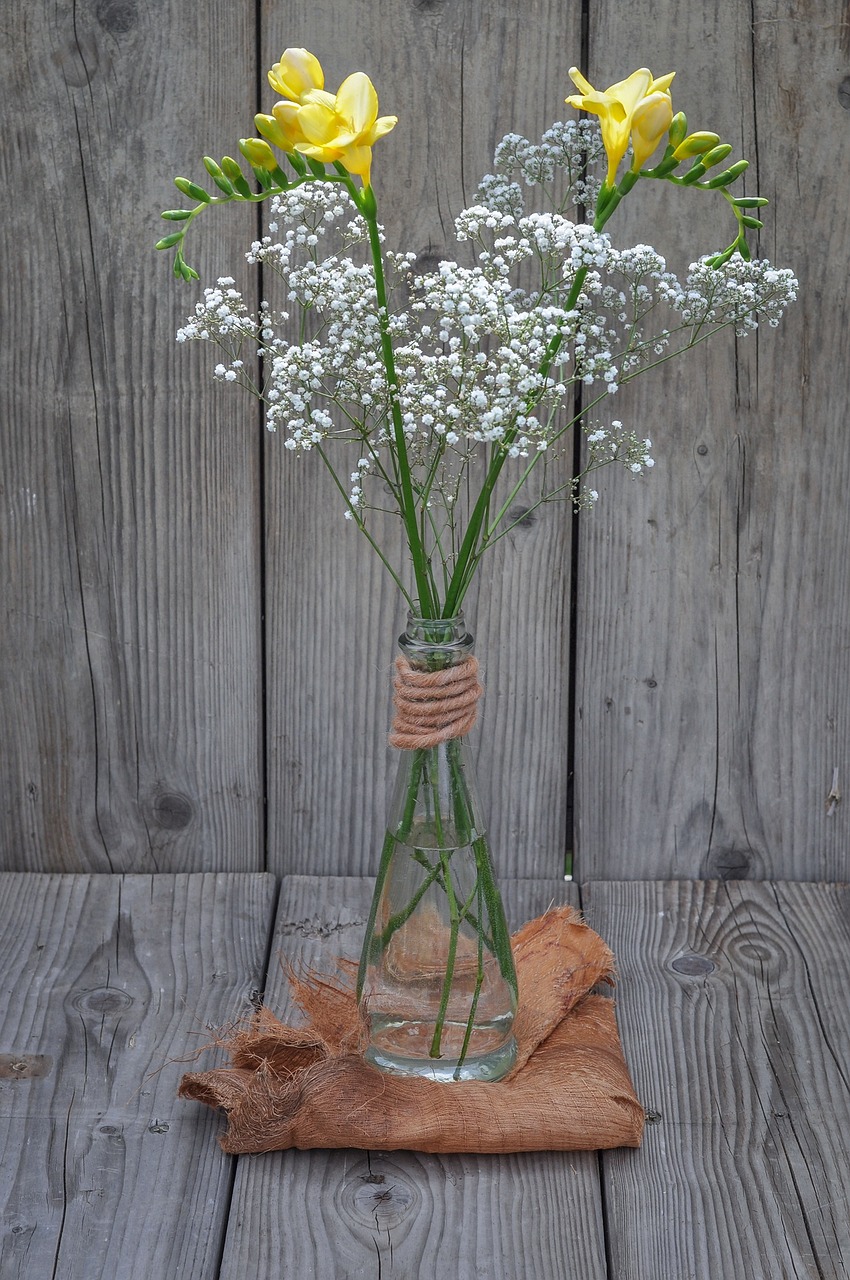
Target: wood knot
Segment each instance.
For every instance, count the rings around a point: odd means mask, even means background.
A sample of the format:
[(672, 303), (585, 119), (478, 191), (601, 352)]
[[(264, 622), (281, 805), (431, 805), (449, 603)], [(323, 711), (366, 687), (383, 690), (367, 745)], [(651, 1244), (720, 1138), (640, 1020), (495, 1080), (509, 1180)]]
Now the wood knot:
[(704, 976), (714, 971), (716, 967), (715, 962), (705, 956), (694, 953), (686, 953), (672, 960), (671, 967), (678, 973), (688, 976)]
[(153, 799), (153, 814), (156, 821), (161, 828), (168, 830), (180, 830), (188, 826), (192, 819), (194, 813), (192, 804), (188, 797), (177, 792), (160, 791)]
[(113, 35), (125, 34), (133, 28), (138, 22), (138, 12), (136, 0), (99, 0), (95, 10), (97, 21), (102, 27)]

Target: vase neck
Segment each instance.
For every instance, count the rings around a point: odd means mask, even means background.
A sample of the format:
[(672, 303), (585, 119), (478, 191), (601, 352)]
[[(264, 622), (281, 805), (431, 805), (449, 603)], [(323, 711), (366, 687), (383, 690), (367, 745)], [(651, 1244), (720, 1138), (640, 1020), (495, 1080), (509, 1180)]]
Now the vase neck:
[(406, 630), (399, 638), (399, 645), (403, 654), (413, 666), (456, 665), (464, 661), (472, 650), (474, 638), (467, 630), (463, 612), (450, 619), (438, 619), (424, 618), (408, 613)]

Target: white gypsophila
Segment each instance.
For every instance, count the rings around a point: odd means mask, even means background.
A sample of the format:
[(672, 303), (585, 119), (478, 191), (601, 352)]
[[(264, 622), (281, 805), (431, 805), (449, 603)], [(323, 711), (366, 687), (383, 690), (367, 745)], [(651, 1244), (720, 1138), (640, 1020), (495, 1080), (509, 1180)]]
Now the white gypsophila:
[(176, 337), (178, 342), (196, 339), (207, 340), (219, 338), (239, 338), (256, 336), (257, 328), (256, 322), (249, 313), (232, 277), (220, 277), (215, 286), (205, 288), (203, 300), (197, 303), (193, 315), (178, 331)]
[(522, 190), (519, 184), (502, 175), (487, 174), (482, 180), (476, 194), (476, 203), (496, 213), (505, 214), (515, 219), (521, 216), (524, 210), (524, 199)]
[(550, 186), (555, 178), (561, 178), (562, 189), (558, 206), (561, 211), (569, 204), (588, 209), (594, 208), (601, 184), (604, 148), (599, 127), (595, 121), (569, 121), (554, 123), (543, 135), (538, 145), (516, 133), (506, 135), (498, 146), (494, 158), (495, 174), (484, 175), (474, 202), (519, 217), (525, 208), (521, 183), (527, 188)]
[[(359, 247), (367, 236), (366, 223), (341, 185), (312, 180), (272, 200), (268, 234), (251, 245), (246, 261), (267, 267), (281, 297), (251, 315), (232, 279), (224, 276), (204, 297), (177, 337), (214, 342), (219, 352), (213, 372), (217, 380), (246, 386), (265, 401), (268, 429), (281, 431), (287, 451), (308, 453), (319, 448), (346, 500), (345, 517), (364, 528), (370, 510), (393, 508), (387, 497), (397, 483), (394, 411), (406, 444), (414, 488), (437, 536), (455, 545), (455, 522), (468, 499), (467, 469), (476, 453), (491, 458), (502, 450), (520, 481), (536, 467), (535, 505), (562, 498), (580, 507), (594, 505), (599, 493), (578, 478), (551, 480), (548, 460), (568, 455), (581, 392), (584, 419), (644, 367), (690, 346), (726, 324), (747, 333), (763, 318), (775, 325), (797, 290), (792, 273), (735, 258), (716, 271), (703, 260), (693, 265), (683, 285), (649, 244), (616, 249), (607, 234), (564, 215), (569, 205), (593, 204), (593, 173), (606, 158), (595, 121), (552, 125), (537, 145), (513, 133), (498, 148), (495, 173), (483, 179), (473, 204), (456, 218), (457, 240), (475, 249), (475, 266), (441, 260), (434, 269), (419, 273), (415, 252), (385, 252), (385, 265), (393, 294), (387, 316), (379, 314), (374, 267)], [(616, 421), (587, 425), (584, 475), (614, 462), (636, 477), (654, 466), (650, 442)], [(253, 346), (262, 360), (263, 382), (255, 387), (246, 371), (245, 346)], [(389, 386), (382, 344), (384, 330), (393, 342), (396, 384)], [(546, 211), (524, 207), (546, 199)]]
[(715, 270), (705, 257), (691, 264), (682, 294), (672, 304), (681, 314), (683, 321), (690, 326), (719, 325), (734, 325), (737, 336), (743, 336), (757, 328), (759, 319), (766, 320), (771, 327), (777, 327), (788, 304), (796, 298), (798, 283), (791, 270), (773, 267), (767, 260), (747, 261), (734, 255), (721, 270)]
[(586, 431), (587, 457), (584, 474), (588, 474), (615, 461), (635, 476), (653, 468), (655, 463), (651, 453), (652, 443), (650, 439), (641, 437), (626, 428), (620, 420), (613, 420), (608, 428), (596, 425), (592, 431)]

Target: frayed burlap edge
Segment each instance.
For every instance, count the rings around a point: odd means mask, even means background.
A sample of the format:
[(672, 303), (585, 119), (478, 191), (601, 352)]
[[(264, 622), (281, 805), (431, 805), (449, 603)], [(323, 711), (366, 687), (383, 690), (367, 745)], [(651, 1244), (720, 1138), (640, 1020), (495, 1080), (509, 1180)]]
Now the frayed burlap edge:
[(224, 1039), (230, 1066), (184, 1076), (178, 1094), (225, 1110), (229, 1125), (219, 1141), (226, 1153), (255, 1153), (279, 1149), (348, 1148), (490, 1153), (541, 1150), (600, 1149), (641, 1144), (644, 1116), (625, 1065), (610, 998), (587, 994), (596, 983), (612, 980), (613, 958), (602, 940), (571, 909), (562, 906), (526, 924), (512, 939), (520, 991), (519, 1011), (515, 1024), (519, 1058), (511, 1074), (500, 1082), (447, 1084), (384, 1074), (361, 1057), (361, 1026), (354, 997), (352, 966), (343, 962), (335, 976), (287, 971), (293, 997), (306, 1016), (306, 1026), (285, 1026), (266, 1007)]

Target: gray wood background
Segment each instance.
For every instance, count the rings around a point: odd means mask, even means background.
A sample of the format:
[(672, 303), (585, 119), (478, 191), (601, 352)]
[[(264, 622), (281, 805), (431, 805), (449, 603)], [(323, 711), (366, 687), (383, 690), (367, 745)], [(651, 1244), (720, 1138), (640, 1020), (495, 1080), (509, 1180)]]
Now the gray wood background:
[[(325, 475), (265, 434), (251, 403), (212, 383), (208, 352), (173, 341), (198, 292), (171, 280), (167, 258), (152, 251), (177, 173), (200, 178), (202, 153), (227, 153), (273, 99), (263, 73), (288, 44), (314, 49), (334, 85), (353, 69), (367, 70), (400, 126), (376, 150), (374, 178), (390, 241), (431, 256), (451, 253), (451, 222), (489, 166), (494, 143), (510, 128), (535, 136), (561, 114), (573, 62), (603, 86), (643, 63), (659, 74), (675, 68), (674, 102), (694, 127), (714, 128), (752, 160), (746, 188), (771, 197), (760, 252), (799, 273), (802, 295), (781, 330), (716, 344), (618, 396), (615, 415), (646, 427), (659, 463), (646, 484), (605, 475), (598, 510), (572, 523), (553, 507), (501, 544), (469, 609), (489, 687), (476, 749), (502, 875), (557, 876), (571, 848), (579, 878), (848, 878), (847, 803), (827, 801), (837, 769), (838, 791), (850, 789), (850, 591), (847, 278), (850, 151), (850, 17), (840, 0), (654, 1), (560, 5), (553, 0), (326, 0), (188, 5), (172, 0), (36, 0), (3, 12), (2, 260), (0, 382), (0, 869), (89, 872), (228, 871), (357, 874), (373, 871), (394, 760), (386, 744), (389, 670), (403, 613), (379, 566), (342, 521)], [(721, 242), (707, 201), (645, 198), (638, 191), (610, 228), (620, 243), (649, 238), (677, 266)], [(238, 208), (200, 224), (192, 248), (204, 280), (235, 273), (254, 228)], [(575, 806), (567, 808), (575, 738)]]

